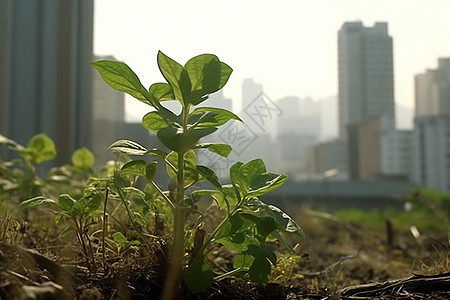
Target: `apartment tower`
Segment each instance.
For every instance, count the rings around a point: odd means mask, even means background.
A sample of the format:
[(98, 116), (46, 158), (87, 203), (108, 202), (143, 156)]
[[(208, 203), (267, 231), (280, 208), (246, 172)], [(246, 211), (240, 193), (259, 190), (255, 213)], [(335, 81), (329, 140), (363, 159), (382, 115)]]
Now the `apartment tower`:
[(377, 23), (372, 27), (364, 27), (362, 22), (345, 22), (338, 33), (338, 67), (339, 99), (339, 134), (342, 139), (346, 139), (347, 133), (347, 126), (353, 125), (386, 115), (394, 120), (395, 116), (393, 70), (393, 45), (392, 38), (388, 33), (388, 23)]
[(55, 164), (69, 163), (71, 154), (77, 148), (90, 145), (91, 119), (91, 68), (88, 63), (92, 60), (93, 26), (93, 0), (0, 0), (0, 133), (24, 145), (33, 135), (43, 132), (50, 136), (55, 142), (58, 154)]

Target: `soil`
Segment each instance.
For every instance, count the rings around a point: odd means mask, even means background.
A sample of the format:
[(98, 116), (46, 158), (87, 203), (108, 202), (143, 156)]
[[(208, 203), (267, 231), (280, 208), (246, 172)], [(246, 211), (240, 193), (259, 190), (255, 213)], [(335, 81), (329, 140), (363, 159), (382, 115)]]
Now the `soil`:
[[(281, 258), (271, 277), (271, 282), (264, 284), (251, 284), (240, 278), (229, 278), (213, 283), (204, 293), (192, 294), (185, 284), (181, 284), (178, 299), (393, 299), (450, 299), (450, 247), (447, 233), (427, 232), (414, 236), (410, 230), (397, 228), (389, 220), (385, 228), (377, 229), (336, 219), (331, 215), (304, 210), (297, 220), (308, 237), (291, 241), (299, 244), (297, 248), (297, 259), (281, 254)], [(0, 244), (0, 299), (158, 299), (163, 285), (170, 246), (166, 238), (126, 249), (117, 255), (109, 254), (103, 258), (99, 251), (96, 255), (96, 265), (88, 268), (77, 244), (59, 239), (55, 228), (44, 228), (41, 222), (21, 223), (17, 221), (3, 222), (3, 240)], [(218, 246), (210, 251), (209, 257), (213, 270), (220, 271), (229, 267), (233, 254)]]

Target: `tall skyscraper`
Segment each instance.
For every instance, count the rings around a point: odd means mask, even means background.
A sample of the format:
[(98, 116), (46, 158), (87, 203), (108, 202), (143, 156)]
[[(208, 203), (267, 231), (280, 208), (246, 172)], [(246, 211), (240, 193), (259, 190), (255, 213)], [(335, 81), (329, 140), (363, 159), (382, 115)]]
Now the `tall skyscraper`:
[(339, 131), (340, 137), (345, 139), (347, 126), (364, 122), (386, 115), (395, 120), (393, 69), (393, 57), (392, 38), (388, 33), (388, 23), (377, 23), (372, 27), (364, 27), (362, 22), (345, 22), (338, 33), (338, 63), (339, 85)]
[(440, 58), (438, 61), (438, 68), (434, 70), (429, 68), (426, 72), (415, 76), (415, 117), (446, 115), (450, 115), (450, 58)]
[(415, 182), (428, 187), (446, 191), (450, 191), (450, 58), (440, 58), (438, 62), (438, 68), (434, 70), (429, 69), (424, 73), (415, 76), (415, 97), (416, 109), (414, 122), (413, 145), (413, 156), (414, 160), (412, 178)]
[(250, 78), (246, 78), (243, 82), (242, 87), (242, 106), (241, 111), (245, 111), (245, 110), (263, 91), (263, 87), (261, 84), (257, 84), (254, 80)]
[(54, 139), (58, 153), (56, 164), (69, 162), (71, 153), (77, 148), (90, 145), (91, 107), (91, 68), (88, 63), (92, 60), (93, 26), (93, 0), (41, 0), (37, 1), (17, 0), (0, 0), (0, 133), (24, 144), (35, 134), (44, 132)]

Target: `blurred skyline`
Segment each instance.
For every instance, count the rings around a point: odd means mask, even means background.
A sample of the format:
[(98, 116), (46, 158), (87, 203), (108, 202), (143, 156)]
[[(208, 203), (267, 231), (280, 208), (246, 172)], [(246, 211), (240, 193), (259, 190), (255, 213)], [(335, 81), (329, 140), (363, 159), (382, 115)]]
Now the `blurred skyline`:
[[(162, 80), (156, 62), (156, 53), (160, 50), (182, 64), (193, 56), (203, 53), (213, 53), (233, 68), (234, 72), (224, 90), (225, 97), (233, 99), (233, 110), (240, 111), (243, 79), (250, 78), (263, 85), (264, 92), (275, 101), (287, 96), (308, 97), (318, 100), (337, 95), (337, 32), (345, 21), (362, 21), (364, 25), (371, 26), (376, 22), (387, 22), (389, 33), (393, 37), (394, 60), (394, 90), (396, 103), (410, 108), (414, 107), (414, 75), (436, 67), (437, 58), (450, 56), (450, 40), (446, 38), (450, 30), (450, 20), (448, 16), (450, 1), (446, 0), (423, 1), (419, 0), (376, 1), (360, 0), (333, 1), (329, 0), (307, 1), (268, 1), (211, 1), (199, 0), (186, 2), (179, 0), (159, 2), (140, 0), (129, 1), (119, 0), (95, 0), (94, 53), (98, 55), (112, 55), (117, 59), (125, 62), (137, 73), (145, 87)], [(127, 113), (139, 118), (147, 110), (137, 101), (131, 101), (127, 97)]]

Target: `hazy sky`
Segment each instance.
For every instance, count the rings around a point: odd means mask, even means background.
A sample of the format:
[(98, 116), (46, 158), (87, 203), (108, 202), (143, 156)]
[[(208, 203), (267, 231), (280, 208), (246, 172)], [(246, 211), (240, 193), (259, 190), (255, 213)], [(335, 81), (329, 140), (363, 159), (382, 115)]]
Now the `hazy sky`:
[[(361, 21), (367, 26), (372, 26), (377, 21), (388, 22), (389, 32), (394, 42), (395, 97), (397, 102), (410, 107), (414, 106), (414, 91), (413, 76), (430, 68), (436, 68), (438, 57), (450, 57), (450, 0), (247, 0), (198, 0), (194, 1), (170, 0), (163, 1), (143, 0), (95, 0), (95, 17), (94, 54), (99, 55), (113, 55), (119, 60), (126, 62), (137, 74), (146, 88), (152, 83), (162, 81), (156, 62), (157, 51), (160, 50), (183, 65), (190, 58), (201, 53), (213, 53), (233, 68), (234, 72), (224, 90), (225, 96), (231, 98), (240, 105), (242, 80), (251, 77), (257, 82), (263, 84), (265, 93), (274, 101), (286, 96), (311, 97), (316, 100), (337, 94), (337, 32), (345, 21)], [(135, 115), (142, 115), (142, 107), (127, 103), (127, 109)]]

